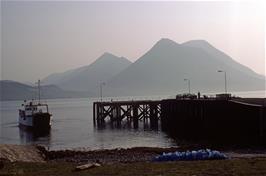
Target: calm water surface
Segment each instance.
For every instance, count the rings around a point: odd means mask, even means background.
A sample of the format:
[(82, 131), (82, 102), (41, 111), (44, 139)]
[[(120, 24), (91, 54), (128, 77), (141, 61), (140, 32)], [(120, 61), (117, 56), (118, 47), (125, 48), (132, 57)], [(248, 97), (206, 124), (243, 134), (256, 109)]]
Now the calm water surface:
[(38, 134), (20, 129), (17, 122), (18, 116), (18, 110), (21, 106), (22, 101), (17, 101), (1, 102), (0, 141), (0, 143), (17, 144), (41, 144), (53, 150), (74, 148), (97, 149), (116, 148), (121, 147), (125, 148), (138, 146), (167, 147), (176, 146), (176, 143), (163, 132), (159, 130), (155, 131), (142, 128), (136, 130), (122, 125), (120, 129), (107, 127), (104, 129), (97, 129), (93, 126), (92, 111), (92, 103), (97, 99), (82, 98), (84, 99), (63, 99), (45, 100), (49, 105), (50, 111), (52, 114), (52, 127), (49, 133), (43, 134)]
[[(0, 143), (17, 144), (40, 144), (50, 148), (51, 150), (76, 148), (81, 149), (93, 149), (124, 148), (140, 146), (159, 147), (168, 147), (177, 146), (177, 143), (160, 130), (152, 130), (143, 128), (140, 122), (140, 128), (136, 130), (123, 125), (120, 129), (107, 127), (104, 129), (98, 129), (93, 126), (92, 111), (93, 102), (98, 100), (96, 99), (82, 98), (84, 99), (61, 99), (45, 100), (45, 102), (49, 104), (50, 111), (52, 114), (52, 127), (49, 133), (43, 134), (38, 134), (20, 129), (17, 122), (18, 118), (18, 109), (21, 108), (22, 101), (12, 101), (0, 102)], [(265, 97), (265, 91), (254, 91), (252, 92), (237, 92), (232, 94), (243, 97)], [(153, 99), (174, 98), (174, 96), (162, 96), (158, 97), (134, 97), (134, 99)], [(132, 100), (132, 97), (127, 97), (121, 98), (120, 96), (119, 100)], [(104, 98), (109, 101), (112, 99), (115, 101), (117, 98)]]

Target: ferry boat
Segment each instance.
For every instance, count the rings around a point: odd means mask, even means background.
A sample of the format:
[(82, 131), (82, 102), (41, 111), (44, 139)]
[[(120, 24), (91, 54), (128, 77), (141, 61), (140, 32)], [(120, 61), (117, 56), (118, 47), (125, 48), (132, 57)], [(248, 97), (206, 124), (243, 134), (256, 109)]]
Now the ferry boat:
[(25, 104), (22, 104), (23, 109), (19, 109), (19, 126), (24, 127), (26, 127), (38, 130), (49, 129), (50, 129), (51, 125), (51, 116), (52, 116), (49, 112), (48, 104), (42, 104), (40, 101), (40, 79), (38, 82), (39, 97), (39, 101), (37, 102), (34, 101), (34, 100), (27, 102), (25, 99)]

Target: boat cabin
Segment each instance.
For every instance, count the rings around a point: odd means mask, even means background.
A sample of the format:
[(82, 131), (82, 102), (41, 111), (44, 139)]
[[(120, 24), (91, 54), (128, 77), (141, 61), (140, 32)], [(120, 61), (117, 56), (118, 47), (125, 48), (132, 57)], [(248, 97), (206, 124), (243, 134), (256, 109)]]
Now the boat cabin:
[(47, 104), (43, 104), (37, 103), (39, 104), (35, 104), (32, 102), (27, 103), (29, 104), (23, 105), (24, 106), (24, 110), (25, 116), (31, 116), (38, 113), (49, 113), (48, 105)]

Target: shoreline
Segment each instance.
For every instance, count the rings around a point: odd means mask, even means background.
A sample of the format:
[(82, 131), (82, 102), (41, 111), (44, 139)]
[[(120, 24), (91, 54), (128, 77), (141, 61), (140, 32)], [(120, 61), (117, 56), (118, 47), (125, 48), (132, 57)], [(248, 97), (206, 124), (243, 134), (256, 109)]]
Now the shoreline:
[(65, 150), (47, 150), (45, 147), (36, 145), (24, 145), (4, 144), (0, 144), (0, 160), (11, 162), (64, 162), (79, 163), (98, 162), (103, 164), (126, 163), (147, 162), (151, 162), (157, 156), (163, 153), (173, 152), (178, 151), (189, 151), (210, 148), (208, 149), (217, 150), (227, 155), (230, 159), (239, 158), (266, 158), (266, 147), (242, 148), (238, 148), (228, 147), (224, 148), (200, 146), (201, 145), (186, 145), (178, 147), (163, 148), (157, 147), (142, 147), (122, 148), (110, 149), (88, 150), (67, 149)]
[[(129, 176), (137, 175), (141, 176), (154, 175), (168, 176), (173, 175), (177, 176), (190, 175), (198, 175), (211, 176), (215, 175), (224, 176), (231, 175), (256, 176), (266, 175), (266, 149), (261, 150), (249, 149), (251, 150), (245, 149), (221, 151), (227, 155), (230, 159), (220, 160), (174, 161), (162, 162), (155, 162), (151, 160), (163, 152), (168, 152), (194, 150), (196, 148), (162, 148), (140, 147), (124, 149), (113, 149), (82, 151), (72, 150), (50, 151), (46, 150), (44, 147), (31, 145), (29, 146), (14, 145), (0, 144), (0, 175), (10, 175), (31, 176), (62, 175), (69, 176), (71, 175), (84, 176), (88, 175), (93, 176), (102, 176), (106, 175), (111, 176)], [(81, 171), (77, 171), (76, 167), (82, 165), (97, 163), (98, 167), (89, 168)], [(3, 151), (10, 153), (9, 158), (3, 159)], [(14, 159), (11, 161), (7, 159)]]

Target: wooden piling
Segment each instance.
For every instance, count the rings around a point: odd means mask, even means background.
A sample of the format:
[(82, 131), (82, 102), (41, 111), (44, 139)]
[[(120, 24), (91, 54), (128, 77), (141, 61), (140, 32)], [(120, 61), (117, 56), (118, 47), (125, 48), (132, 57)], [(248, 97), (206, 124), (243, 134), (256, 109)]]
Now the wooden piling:
[(151, 104), (149, 105), (150, 107), (150, 124), (151, 128), (153, 128), (157, 129), (158, 127), (158, 109), (156, 104)]
[(95, 112), (96, 114), (95, 109), (96, 104), (94, 102), (93, 104), (93, 123), (95, 127), (96, 125), (96, 117), (94, 116), (96, 116)]
[(134, 128), (138, 128), (138, 106), (139, 105), (135, 104), (133, 106), (133, 124)]
[[(133, 101), (101, 102), (94, 102), (94, 106), (93, 104), (94, 110), (94, 114), (93, 119), (97, 122), (96, 125), (102, 125), (102, 123), (105, 123), (106, 119), (110, 118), (109, 119), (111, 123), (115, 122), (118, 126), (125, 118), (130, 124), (132, 121), (134, 129), (139, 127), (139, 122), (137, 121), (143, 120), (143, 124), (144, 123), (152, 122), (154, 126), (157, 122), (159, 118), (155, 118), (160, 116), (160, 112), (158, 108), (160, 103), (160, 101), (155, 101), (145, 100), (143, 101)], [(152, 120), (151, 119), (151, 109), (150, 111), (151, 105), (153, 109)]]

